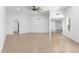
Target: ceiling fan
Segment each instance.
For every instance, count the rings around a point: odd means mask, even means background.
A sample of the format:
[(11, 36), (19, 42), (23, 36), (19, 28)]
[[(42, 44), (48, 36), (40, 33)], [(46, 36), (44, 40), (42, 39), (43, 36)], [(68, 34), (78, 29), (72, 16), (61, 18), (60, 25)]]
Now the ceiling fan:
[(38, 6), (32, 6), (32, 9), (35, 13), (35, 11), (40, 12), (42, 9)]

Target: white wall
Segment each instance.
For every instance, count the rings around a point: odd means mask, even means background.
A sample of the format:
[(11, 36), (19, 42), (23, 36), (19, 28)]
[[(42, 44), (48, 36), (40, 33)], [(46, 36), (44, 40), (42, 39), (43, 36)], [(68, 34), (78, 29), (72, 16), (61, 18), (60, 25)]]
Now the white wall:
[(15, 20), (19, 20), (20, 26), (20, 33), (28, 33), (29, 32), (28, 25), (29, 16), (27, 14), (19, 13), (7, 13), (7, 23), (6, 21), (7, 25), (7, 29), (6, 27), (7, 32), (5, 33), (10, 34), (12, 34), (14, 30), (14, 26), (15, 22), (14, 24)]
[(49, 15), (45, 14), (41, 14), (41, 13), (36, 16), (31, 14), (21, 13), (16, 13), (18, 12), (14, 13), (11, 13), (7, 12), (7, 19), (6, 24), (7, 22), (6, 26), (7, 24), (6, 29), (7, 30), (6, 34), (12, 34), (14, 30), (14, 26), (15, 22), (14, 24), (15, 20), (19, 20), (20, 24), (20, 33), (30, 33), (28, 32), (35, 33), (48, 33), (49, 29), (48, 26), (49, 28)]
[(29, 26), (30, 24), (29, 28), (30, 26), (30, 32), (33, 33), (48, 33), (49, 31), (49, 15), (37, 14), (37, 16), (33, 16), (35, 15), (31, 16), (30, 22), (29, 20)]
[(76, 7), (71, 7), (67, 9), (66, 13), (66, 17), (70, 18), (71, 22), (71, 29), (72, 30), (68, 31), (67, 26), (67, 18), (65, 19), (63, 25), (64, 23), (64, 30), (63, 34), (64, 34), (74, 40), (78, 42), (79, 42), (79, 26), (78, 28), (79, 22), (79, 7), (78, 7), (74, 6)]
[(5, 16), (6, 18), (5, 13), (5, 7), (1, 6), (0, 7), (0, 53), (2, 51), (5, 39), (5, 29), (6, 31), (5, 26)]

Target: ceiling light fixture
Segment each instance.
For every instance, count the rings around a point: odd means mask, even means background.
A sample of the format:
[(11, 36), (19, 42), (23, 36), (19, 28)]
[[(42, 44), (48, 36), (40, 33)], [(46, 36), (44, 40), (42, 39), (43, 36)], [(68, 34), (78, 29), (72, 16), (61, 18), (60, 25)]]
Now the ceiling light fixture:
[(32, 6), (32, 10), (35, 12), (37, 12), (41, 11), (41, 8), (38, 6)]
[(20, 8), (17, 8), (17, 11), (20, 11)]

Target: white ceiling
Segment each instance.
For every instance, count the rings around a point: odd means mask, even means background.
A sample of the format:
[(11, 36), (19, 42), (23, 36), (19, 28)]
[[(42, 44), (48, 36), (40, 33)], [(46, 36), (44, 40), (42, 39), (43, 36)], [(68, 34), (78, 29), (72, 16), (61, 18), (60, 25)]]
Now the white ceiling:
[[(32, 10), (32, 6), (6, 6), (6, 11), (9, 13), (17, 13), (17, 12), (21, 13), (34, 14), (34, 12)], [(48, 10), (49, 11), (50, 10), (54, 10), (59, 11), (60, 15), (55, 16), (54, 18), (61, 18), (65, 16), (61, 14), (63, 13), (62, 12), (58, 10), (66, 9), (68, 7), (66, 6), (40, 6), (41, 10), (42, 8), (41, 12), (38, 13), (45, 14), (49, 14)], [(55, 14), (54, 13), (54, 15), (55, 15)]]
[[(9, 13), (19, 13), (17, 12), (21, 13), (34, 14), (36, 13), (32, 11), (32, 6), (7, 6), (6, 8), (6, 12)], [(48, 14), (48, 9), (46, 9), (46, 5), (45, 7), (41, 7), (42, 11), (38, 12), (44, 14)], [(44, 9), (43, 10), (43, 8), (44, 8)], [(17, 10), (18, 9), (20, 10)]]
[[(7, 12), (17, 12), (17, 8), (21, 9), (20, 10), (20, 12), (32, 13), (32, 6), (7, 6), (6, 9)], [(42, 10), (42, 11), (46, 11), (52, 9), (59, 10), (65, 8), (67, 6), (40, 6)]]

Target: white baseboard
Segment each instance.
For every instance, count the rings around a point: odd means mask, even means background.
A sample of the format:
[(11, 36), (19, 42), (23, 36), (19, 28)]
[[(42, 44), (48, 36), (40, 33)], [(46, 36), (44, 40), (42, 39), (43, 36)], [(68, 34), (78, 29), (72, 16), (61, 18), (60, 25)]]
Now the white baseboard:
[(77, 40), (73, 40), (75, 39), (71, 36), (66, 34), (62, 34), (74, 41), (78, 43), (79, 43), (79, 41)]
[(72, 37), (66, 34), (63, 34), (66, 36), (70, 38), (71, 40), (72, 38)]

